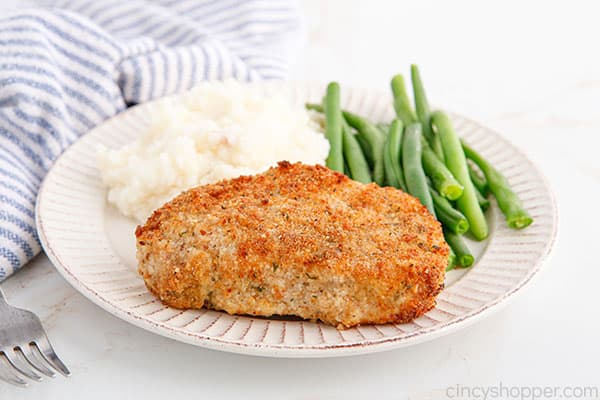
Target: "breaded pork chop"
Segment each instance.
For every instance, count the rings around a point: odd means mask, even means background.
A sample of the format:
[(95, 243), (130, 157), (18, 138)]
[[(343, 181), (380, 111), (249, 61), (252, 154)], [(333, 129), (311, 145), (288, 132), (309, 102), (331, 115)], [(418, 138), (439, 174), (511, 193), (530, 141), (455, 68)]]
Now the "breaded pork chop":
[(166, 304), (178, 308), (208, 308), (225, 311), (231, 314), (272, 315), (292, 315), (312, 320), (320, 320), (341, 328), (374, 323), (400, 323), (409, 321), (434, 307), (436, 295), (442, 290), (449, 250), (439, 223), (416, 198), (393, 188), (361, 184), (324, 167), (282, 162), (262, 174), (242, 177), (188, 190), (154, 212), (144, 226), (138, 226), (136, 232), (139, 270), (148, 288)]

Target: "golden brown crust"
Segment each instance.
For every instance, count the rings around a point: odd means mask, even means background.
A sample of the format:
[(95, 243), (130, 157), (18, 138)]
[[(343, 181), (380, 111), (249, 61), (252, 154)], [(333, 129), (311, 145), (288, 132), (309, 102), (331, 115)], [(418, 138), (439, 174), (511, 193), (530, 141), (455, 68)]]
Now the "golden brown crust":
[(183, 193), (153, 213), (144, 226), (138, 226), (136, 230), (139, 271), (150, 290), (168, 305), (179, 308), (199, 308), (205, 306), (233, 314), (272, 315), (294, 315), (343, 327), (374, 323), (400, 323), (409, 321), (435, 306), (435, 296), (442, 290), (449, 249), (444, 240), (440, 224), (417, 199), (399, 190), (358, 183), (324, 167), (281, 162), (263, 174), (242, 177), (196, 188)]

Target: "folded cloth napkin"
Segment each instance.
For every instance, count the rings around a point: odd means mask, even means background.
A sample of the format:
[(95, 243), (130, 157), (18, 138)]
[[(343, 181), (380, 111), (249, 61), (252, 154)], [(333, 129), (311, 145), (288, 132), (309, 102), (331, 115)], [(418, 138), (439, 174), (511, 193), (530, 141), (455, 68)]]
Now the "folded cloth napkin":
[(300, 42), (302, 30), (298, 3), (287, 0), (190, 0), (128, 1), (127, 0), (40, 1), (41, 7), (0, 17), (0, 282), (41, 251), (34, 221), (34, 208), (37, 191), (47, 171), (59, 155), (82, 134), (130, 105), (187, 89), (202, 80), (216, 80), (230, 77), (247, 81), (278, 78), (286, 76), (291, 57)]

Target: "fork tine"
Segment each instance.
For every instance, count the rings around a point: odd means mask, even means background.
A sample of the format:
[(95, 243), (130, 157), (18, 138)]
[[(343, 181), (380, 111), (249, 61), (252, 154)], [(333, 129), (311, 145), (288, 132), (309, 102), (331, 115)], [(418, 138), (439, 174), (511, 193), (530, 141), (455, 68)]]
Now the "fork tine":
[(9, 363), (7, 359), (2, 355), (0, 355), (0, 379), (17, 386), (24, 387), (28, 386), (28, 382), (16, 374), (15, 373), (13, 367)]
[(65, 376), (69, 376), (71, 373), (64, 363), (59, 359), (47, 338), (44, 334), (37, 342), (32, 342), (34, 348), (36, 349), (46, 362), (52, 366)]
[(54, 378), (56, 375), (56, 373), (47, 367), (36, 351), (33, 351), (30, 344), (26, 344), (18, 348), (21, 355), (31, 366), (41, 373), (49, 377)]
[(3, 355), (8, 362), (17, 372), (26, 377), (33, 380), (38, 381), (42, 380), (41, 376), (40, 376), (33, 371), (27, 362), (23, 362), (15, 353), (14, 350), (4, 349)]
[(8, 372), (8, 368), (3, 374), (0, 374), (0, 379), (11, 384), (22, 387), (27, 387), (28, 383), (23, 379), (11, 372)]

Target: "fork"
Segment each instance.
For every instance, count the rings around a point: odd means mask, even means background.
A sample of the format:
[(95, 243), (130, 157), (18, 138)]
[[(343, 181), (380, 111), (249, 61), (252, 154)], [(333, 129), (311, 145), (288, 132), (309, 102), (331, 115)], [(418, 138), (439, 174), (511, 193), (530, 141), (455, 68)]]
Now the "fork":
[(70, 371), (58, 357), (52, 347), (42, 326), (40, 319), (32, 312), (14, 307), (8, 304), (0, 288), (0, 379), (18, 386), (27, 386), (28, 382), (25, 378), (41, 382), (42, 378), (40, 374), (52, 377), (56, 376), (55, 369), (65, 376), (70, 376)]

